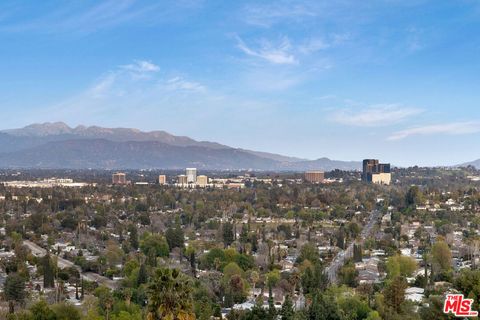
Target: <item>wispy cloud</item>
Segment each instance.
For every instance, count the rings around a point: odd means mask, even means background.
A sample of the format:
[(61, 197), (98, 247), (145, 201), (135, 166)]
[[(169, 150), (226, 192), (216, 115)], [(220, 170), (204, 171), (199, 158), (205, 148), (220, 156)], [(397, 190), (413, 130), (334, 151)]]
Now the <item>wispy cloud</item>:
[(167, 80), (166, 83), (165, 87), (169, 90), (174, 91), (181, 90), (199, 92), (204, 92), (206, 91), (206, 87), (198, 82), (192, 81), (187, 80), (181, 77), (178, 76)]
[(120, 66), (114, 70), (108, 72), (97, 80), (85, 94), (96, 99), (104, 98), (108, 96), (123, 96), (128, 90), (130, 88), (134, 87), (135, 82), (142, 80), (150, 79), (152, 75), (158, 72), (160, 68), (152, 62), (144, 60), (136, 60), (130, 64)]
[(237, 36), (237, 45), (239, 49), (249, 56), (256, 57), (267, 61), (274, 64), (298, 64), (298, 61), (295, 56), (291, 53), (292, 47), (288, 38), (284, 36), (281, 40), (279, 44), (275, 45), (271, 42), (266, 40), (261, 41), (260, 49), (253, 49), (245, 44), (245, 43), (241, 38)]
[(404, 107), (397, 104), (384, 104), (382, 105), (376, 105), (365, 108), (357, 109), (359, 108), (348, 108), (337, 111), (332, 114), (331, 119), (335, 122), (346, 125), (364, 127), (376, 127), (393, 125), (422, 112), (422, 110), (417, 108)]
[(468, 121), (464, 122), (458, 122), (430, 125), (415, 127), (399, 131), (392, 134), (388, 139), (392, 141), (395, 140), (401, 140), (412, 136), (425, 135), (460, 135), (478, 133), (480, 132), (480, 121)]
[(245, 22), (252, 25), (264, 27), (270, 27), (279, 22), (287, 20), (297, 20), (316, 16), (315, 10), (312, 10), (311, 6), (308, 2), (300, 3), (294, 3), (290, 1), (277, 1), (272, 4), (264, 4), (246, 5), (242, 13), (242, 16)]
[[(208, 131), (218, 136), (217, 126), (207, 126), (200, 132), (196, 131), (200, 124), (209, 122), (216, 123), (226, 123), (232, 119), (241, 118), (245, 113), (254, 114), (260, 119), (269, 117), (271, 112), (275, 112), (280, 104), (270, 99), (262, 99), (245, 95), (238, 95), (227, 88), (216, 87), (214, 91), (201, 81), (192, 78), (188, 75), (170, 71), (166, 68), (157, 66), (155, 63), (144, 60), (137, 60), (129, 64), (121, 65), (105, 73), (84, 90), (56, 104), (42, 108), (37, 109), (35, 114), (31, 114), (35, 122), (60, 120), (75, 124), (91, 123), (93, 118), (97, 123), (112, 126), (134, 126), (140, 124), (144, 127), (160, 128), (173, 132), (181, 130), (183, 135), (192, 132), (200, 136)], [(224, 130), (245, 130), (245, 124), (232, 122)], [(143, 77), (138, 77), (138, 72), (145, 72), (149, 76)], [(262, 122), (258, 120), (258, 126), (263, 126)], [(252, 122), (246, 125), (257, 126)]]
[[(65, 33), (66, 32), (73, 34), (87, 34), (131, 23), (142, 23), (148, 25), (165, 21), (170, 21), (181, 13), (183, 15), (191, 9), (198, 7), (197, 1), (169, 1), (153, 3), (142, 2), (135, 0), (104, 0), (91, 3), (85, 2), (70, 2), (61, 6), (52, 7), (47, 10), (32, 14), (27, 19), (22, 15), (12, 17), (11, 21), (6, 21), (0, 25), (0, 31), (19, 32)], [(20, 15), (23, 10), (17, 10)], [(29, 9), (26, 5), (25, 11)]]

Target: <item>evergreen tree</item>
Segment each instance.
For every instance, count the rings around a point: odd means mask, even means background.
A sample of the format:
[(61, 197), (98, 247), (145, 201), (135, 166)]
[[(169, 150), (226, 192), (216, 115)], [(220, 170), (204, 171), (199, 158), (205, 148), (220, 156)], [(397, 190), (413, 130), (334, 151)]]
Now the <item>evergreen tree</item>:
[(402, 305), (405, 300), (405, 289), (407, 288), (407, 284), (405, 280), (401, 277), (396, 277), (390, 282), (384, 290), (385, 304), (394, 310), (398, 313), (400, 313)]
[(165, 234), (165, 235), (170, 251), (174, 249), (174, 248), (178, 248), (183, 249), (184, 247), (184, 235), (183, 231), (179, 225), (178, 225), (174, 228), (168, 228)]
[(251, 237), (250, 241), (251, 245), (251, 251), (254, 253), (256, 253), (258, 249), (258, 242), (257, 235), (254, 233)]
[(293, 307), (293, 303), (291, 298), (290, 295), (287, 295), (283, 304), (280, 312), (281, 318), (281, 320), (294, 320), (295, 314), (294, 308)]
[(138, 231), (136, 226), (132, 224), (129, 227), (129, 242), (132, 248), (136, 250), (137, 250), (139, 246), (138, 235)]
[(340, 249), (345, 249), (345, 233), (344, 226), (341, 226), (337, 234), (337, 247), (342, 248)]
[(245, 249), (245, 245), (248, 241), (248, 233), (247, 226), (248, 225), (244, 224), (242, 226), (241, 234), (240, 232), (239, 240), (242, 245), (242, 250), (244, 253)]
[(190, 252), (190, 265), (192, 272), (193, 276), (196, 277), (196, 260), (195, 251), (192, 250), (191, 254)]
[(263, 320), (268, 319), (268, 314), (266, 310), (263, 307), (261, 299), (260, 299), (252, 309), (251, 311), (246, 313), (244, 317), (242, 317), (242, 320)]
[(30, 307), (30, 311), (32, 315), (32, 319), (39, 320), (55, 320), (58, 318), (57, 317), (54, 311), (49, 307), (48, 303), (44, 300), (40, 300)]
[(231, 223), (228, 222), (223, 225), (223, 240), (225, 248), (229, 246), (233, 243), (234, 239), (234, 235), (233, 226)]
[(323, 291), (327, 288), (328, 284), (328, 278), (324, 271), (324, 270), (320, 263), (316, 263), (313, 267), (310, 267), (305, 270), (301, 278), (301, 283), (305, 294), (313, 293), (319, 290)]
[(44, 288), (53, 288), (55, 285), (55, 280), (53, 262), (51, 258), (49, 253), (47, 251), (47, 253), (43, 258), (43, 269), (44, 279), (43, 284), (44, 282)]
[(143, 284), (147, 283), (148, 279), (148, 276), (145, 264), (142, 263), (139, 269), (137, 280), (137, 286), (139, 286), (142, 284)]
[(362, 248), (360, 244), (354, 244), (353, 250), (354, 248), (354, 254), (353, 259), (354, 257), (354, 262), (361, 262), (362, 260), (363, 255), (362, 252)]
[(317, 292), (313, 298), (312, 303), (309, 308), (307, 314), (309, 320), (320, 320), (318, 319), (327, 320), (338, 320), (342, 319), (341, 313), (339, 308), (333, 296), (325, 295)]
[(277, 313), (275, 307), (272, 291), (272, 286), (273, 285), (269, 284), (269, 290), (268, 307), (269, 305), (267, 319), (270, 320), (275, 320), (276, 318)]
[(23, 304), (26, 296), (25, 287), (25, 281), (23, 277), (16, 273), (12, 273), (7, 276), (4, 285), (4, 294), (5, 300), (9, 301), (9, 307), (10, 313), (14, 313), (14, 307), (15, 303)]

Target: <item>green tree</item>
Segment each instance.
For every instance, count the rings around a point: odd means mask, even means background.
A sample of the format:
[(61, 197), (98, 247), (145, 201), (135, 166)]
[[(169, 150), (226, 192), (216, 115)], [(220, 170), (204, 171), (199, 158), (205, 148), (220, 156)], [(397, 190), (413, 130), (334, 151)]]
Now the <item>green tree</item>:
[(72, 305), (67, 303), (62, 303), (54, 305), (53, 304), (52, 308), (56, 316), (56, 320), (81, 320), (81, 315), (79, 309)]
[(184, 247), (184, 235), (183, 231), (179, 225), (178, 225), (174, 228), (168, 228), (165, 235), (168, 244), (171, 251), (174, 248), (178, 248), (183, 249)]
[(147, 283), (148, 279), (148, 275), (145, 264), (142, 263), (142, 264), (139, 269), (137, 277), (137, 286), (139, 286), (143, 284)]
[(281, 320), (294, 320), (295, 314), (294, 308), (293, 307), (293, 303), (291, 298), (290, 295), (287, 295), (283, 304), (280, 312)]
[(303, 245), (300, 251), (299, 257), (297, 259), (297, 263), (301, 263), (305, 260), (309, 260), (312, 264), (317, 264), (315, 263), (319, 262), (320, 258), (318, 250), (315, 245), (314, 245), (310, 243), (305, 243), (307, 244)]
[(32, 316), (32, 320), (56, 320), (57, 318), (55, 312), (49, 307), (48, 303), (44, 300), (40, 300), (30, 307), (30, 311)]
[(353, 256), (354, 262), (361, 262), (363, 258), (362, 247), (360, 244), (354, 244), (353, 249)]
[(451, 270), (452, 266), (452, 256), (451, 251), (447, 243), (441, 240), (434, 243), (431, 250), (432, 257), (432, 261), (437, 270), (441, 272), (447, 272)]
[[(466, 296), (473, 299), (476, 306), (478, 305), (480, 298), (480, 270), (476, 270), (464, 269), (456, 278), (454, 283), (455, 287), (459, 290)], [(477, 309), (479, 308), (474, 308)]]
[(47, 288), (53, 288), (55, 285), (54, 265), (49, 253), (47, 251), (47, 253), (42, 259), (42, 263), (44, 279), (43, 278), (44, 287)]
[(233, 243), (234, 239), (234, 237), (233, 224), (228, 222), (223, 225), (223, 240), (225, 248), (229, 246)]
[(244, 272), (236, 263), (232, 262), (225, 266), (223, 272), (224, 274), (221, 281), (225, 299), (225, 305), (230, 306), (236, 303), (241, 303), (246, 300), (247, 294), (248, 285), (244, 278)]
[(423, 195), (418, 186), (411, 186), (407, 192), (405, 198), (406, 205), (410, 207), (415, 206), (424, 202)]
[(345, 265), (341, 267), (338, 273), (341, 283), (346, 285), (350, 287), (356, 287), (358, 283), (357, 284), (357, 279), (358, 273), (352, 260), (349, 260)]
[(278, 283), (280, 280), (280, 274), (279, 270), (275, 269), (266, 274), (267, 284), (267, 286), (275, 287)]
[(384, 290), (384, 301), (387, 306), (394, 310), (398, 313), (400, 313), (402, 305), (405, 300), (405, 291), (407, 287), (406, 281), (401, 277), (395, 277), (386, 287)]
[(304, 272), (301, 277), (301, 282), (303, 290), (305, 294), (312, 294), (318, 291), (318, 290), (323, 291), (327, 288), (328, 284), (328, 279), (325, 273), (323, 268), (319, 262), (314, 265), (306, 268)]
[(344, 226), (341, 226), (338, 231), (337, 234), (336, 241), (337, 239), (337, 247), (342, 248), (340, 249), (345, 249), (345, 230)]
[(334, 298), (330, 295), (318, 293), (313, 296), (312, 302), (308, 310), (307, 315), (309, 320), (320, 320), (318, 319), (327, 320), (341, 320), (342, 316), (339, 308)]
[(153, 255), (156, 257), (169, 257), (169, 247), (167, 242), (165, 238), (158, 234), (153, 234), (147, 233), (143, 238), (140, 243), (140, 248), (142, 252), (146, 255)]
[(192, 289), (190, 281), (176, 269), (164, 269), (160, 268), (155, 270), (154, 275), (149, 283), (147, 292), (148, 296), (148, 313), (147, 320), (154, 320), (167, 319), (176, 320), (186, 320), (195, 319), (195, 315), (193, 310)]
[(138, 231), (137, 227), (133, 224), (132, 224), (128, 226), (129, 236), (129, 242), (132, 248), (136, 250), (139, 246), (138, 235)]
[(142, 320), (142, 314), (139, 312), (130, 312), (122, 310), (117, 315), (113, 315), (111, 318), (111, 320)]
[(23, 304), (26, 296), (25, 287), (25, 281), (23, 277), (16, 273), (12, 273), (7, 276), (4, 285), (4, 294), (5, 298), (9, 303), (10, 313), (14, 313), (14, 307), (15, 303)]
[(386, 265), (387, 270), (387, 274), (390, 279), (392, 279), (398, 276), (406, 277), (410, 277), (417, 268), (417, 264), (414, 258), (406, 256), (400, 255), (396, 255), (388, 258)]

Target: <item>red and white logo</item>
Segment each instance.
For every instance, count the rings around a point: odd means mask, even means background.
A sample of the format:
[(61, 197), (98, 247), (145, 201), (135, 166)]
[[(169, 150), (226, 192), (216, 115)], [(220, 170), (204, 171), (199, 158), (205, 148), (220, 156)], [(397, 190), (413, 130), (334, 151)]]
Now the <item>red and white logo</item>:
[(457, 317), (474, 317), (478, 316), (478, 312), (472, 310), (473, 299), (465, 299), (463, 294), (447, 294), (444, 304), (444, 310), (443, 310), (445, 314), (452, 313)]

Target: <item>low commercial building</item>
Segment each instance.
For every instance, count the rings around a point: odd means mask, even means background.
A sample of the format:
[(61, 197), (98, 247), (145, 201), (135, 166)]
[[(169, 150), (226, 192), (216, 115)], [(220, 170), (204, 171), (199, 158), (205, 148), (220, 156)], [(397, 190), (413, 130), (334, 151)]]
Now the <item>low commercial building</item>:
[(188, 183), (187, 176), (185, 175), (179, 175), (178, 178), (177, 183), (180, 185), (187, 185)]
[(124, 173), (117, 172), (112, 175), (112, 184), (126, 184), (127, 182), (126, 178), (126, 174)]
[(322, 171), (306, 171), (305, 174), (305, 180), (311, 183), (323, 183), (325, 178), (324, 172)]
[(389, 185), (390, 185), (391, 181), (391, 173), (375, 173), (371, 174), (371, 182), (376, 184)]
[(197, 175), (196, 185), (203, 188), (207, 186), (208, 184), (208, 177), (205, 175), (199, 175), (198, 177)]

